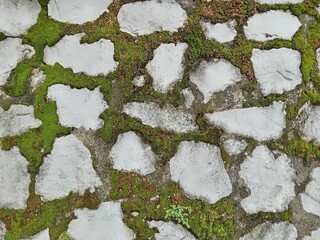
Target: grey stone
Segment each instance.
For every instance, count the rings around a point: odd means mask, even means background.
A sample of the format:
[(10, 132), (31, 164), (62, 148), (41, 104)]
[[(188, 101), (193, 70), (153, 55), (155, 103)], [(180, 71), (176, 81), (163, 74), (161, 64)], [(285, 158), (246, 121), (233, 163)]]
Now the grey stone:
[(39, 86), (45, 81), (46, 77), (46, 76), (43, 71), (38, 68), (37, 69), (33, 69), (31, 73), (30, 82), (30, 84), (32, 92), (34, 92), (38, 86)]
[(201, 25), (205, 34), (206, 38), (211, 39), (213, 39), (221, 43), (224, 43), (233, 41), (237, 34), (237, 32), (235, 28), (237, 24), (236, 20), (232, 19), (227, 22), (213, 24), (210, 22), (201, 21)]
[(320, 228), (316, 230), (311, 233), (311, 236), (306, 236), (302, 239), (305, 240), (319, 240), (320, 238)]
[(223, 142), (224, 148), (230, 156), (231, 155), (237, 155), (244, 151), (246, 149), (247, 145), (247, 143), (243, 140), (239, 141), (234, 139), (229, 139)]
[(23, 239), (20, 240), (50, 240), (49, 232), (49, 228), (48, 228), (44, 230), (29, 238)]
[(194, 95), (193, 94), (191, 89), (190, 88), (186, 88), (182, 90), (182, 93), (185, 99), (184, 105), (185, 103), (186, 108), (191, 108), (193, 103), (195, 99)]
[(0, 222), (0, 240), (5, 240), (6, 231), (6, 227), (4, 223), (1, 221)]

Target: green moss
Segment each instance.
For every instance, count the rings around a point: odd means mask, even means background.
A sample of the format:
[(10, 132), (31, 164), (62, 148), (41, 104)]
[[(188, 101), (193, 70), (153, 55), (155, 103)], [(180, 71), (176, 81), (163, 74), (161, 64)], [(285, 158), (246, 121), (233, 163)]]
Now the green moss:
[(299, 138), (289, 141), (286, 151), (290, 157), (292, 155), (300, 157), (306, 160), (307, 161), (311, 161), (309, 160), (316, 158), (314, 157), (320, 158), (320, 148), (319, 146), (315, 144), (309, 143)]

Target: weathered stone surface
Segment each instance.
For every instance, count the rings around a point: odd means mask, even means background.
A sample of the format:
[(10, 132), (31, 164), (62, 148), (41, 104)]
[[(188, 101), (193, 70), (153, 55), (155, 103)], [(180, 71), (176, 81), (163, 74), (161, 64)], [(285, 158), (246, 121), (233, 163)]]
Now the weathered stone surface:
[(132, 117), (138, 118), (143, 124), (148, 125), (154, 128), (158, 127), (164, 130), (177, 132), (180, 133), (184, 133), (197, 130), (198, 126), (196, 125), (194, 116), (189, 113), (184, 112), (176, 109), (171, 106), (172, 105), (167, 105), (162, 108), (157, 104), (152, 102), (146, 103), (133, 102), (127, 103), (124, 107), (123, 112), (127, 114)]
[(211, 114), (205, 114), (205, 117), (213, 124), (224, 129), (228, 133), (241, 135), (253, 138), (259, 141), (264, 141), (272, 139), (277, 139), (282, 136), (283, 130), (286, 126), (285, 115), (286, 117), (285, 106), (283, 102), (273, 102), (272, 104), (266, 107), (256, 107), (240, 109), (233, 109), (219, 112), (215, 112)]
[(184, 105), (185, 103), (186, 108), (191, 108), (193, 103), (195, 99), (194, 95), (193, 94), (191, 89), (190, 88), (186, 88), (182, 90), (182, 93), (185, 99)]
[(223, 142), (224, 148), (230, 156), (231, 155), (237, 155), (244, 151), (246, 149), (247, 145), (247, 143), (243, 140), (239, 141), (234, 139), (229, 139)]
[(302, 239), (305, 240), (319, 240), (320, 238), (320, 228), (316, 230), (311, 233), (311, 236), (306, 236)]
[(304, 105), (302, 109), (301, 108), (301, 113), (303, 113), (300, 126), (300, 129), (302, 133), (305, 140), (309, 141), (313, 141), (317, 143), (320, 143), (320, 106), (314, 106), (309, 103), (305, 105)]
[(84, 146), (82, 142), (73, 135), (70, 135), (58, 138), (54, 142), (52, 151), (44, 158), (42, 166), (40, 168), (39, 173), (36, 177), (35, 190), (37, 194), (41, 196), (42, 200), (49, 201), (65, 197), (71, 192), (82, 194), (88, 189), (93, 193), (96, 187), (101, 186), (101, 180), (93, 168), (92, 163), (91, 155), (88, 149)]
[(184, 58), (184, 54), (188, 46), (186, 43), (181, 43), (173, 44), (175, 43), (166, 44), (162, 43), (154, 52), (154, 56), (152, 60), (147, 64), (146, 69), (153, 79), (153, 88), (157, 91), (163, 93), (167, 93), (173, 85), (179, 81), (182, 77), (184, 69), (184, 64), (183, 66)]
[(294, 179), (295, 173), (293, 168), (291, 166), (291, 160), (286, 155), (279, 152), (271, 152), (266, 146), (262, 145), (255, 148), (251, 156), (247, 157), (240, 167), (241, 168), (239, 175), (244, 181), (247, 186), (250, 190), (250, 196), (242, 200), (241, 205), (247, 213), (252, 214), (260, 212), (280, 212), (286, 210), (291, 201), (294, 199), (295, 195), (294, 186), (295, 188)]
[(96, 76), (100, 74), (105, 75), (115, 70), (116, 70), (118, 63), (113, 59), (114, 51), (114, 44), (110, 40), (102, 39), (96, 42), (90, 44), (86, 43), (81, 44), (80, 41), (84, 34), (85, 33), (81, 33), (73, 35), (66, 35), (55, 45), (51, 47), (46, 46), (44, 52), (44, 61), (46, 64), (53, 65), (56, 63), (58, 63), (66, 68), (71, 68), (74, 73), (78, 73), (82, 72), (88, 75), (92, 76)]
[(124, 32), (128, 33), (133, 36), (150, 34), (154, 32), (162, 31), (177, 32), (179, 28), (181, 28), (185, 26), (187, 22), (187, 14), (181, 7), (178, 3), (173, 0), (164, 0), (160, 2), (154, 0), (149, 1), (142, 1), (131, 3), (126, 4), (121, 7), (117, 16), (120, 26), (120, 30)]
[(0, 222), (0, 240), (5, 240), (6, 231), (6, 227), (4, 223), (1, 221)]
[(78, 128), (83, 127), (86, 129), (90, 129), (95, 130), (100, 129), (103, 125), (104, 121), (98, 117), (99, 115), (108, 108), (108, 104), (104, 101), (104, 97), (99, 88), (97, 88), (91, 91), (87, 88), (77, 89), (73, 89), (69, 86), (67, 86), (60, 84), (56, 84), (48, 88), (47, 98), (51, 100), (56, 101), (57, 105), (57, 112), (61, 125), (68, 127), (74, 127)]
[(228, 175), (225, 169), (223, 161), (221, 157), (220, 150), (218, 147), (208, 144), (200, 142), (201, 143), (182, 141), (179, 146), (176, 154), (170, 160), (170, 172), (172, 181), (178, 183), (189, 198), (195, 198), (204, 200), (212, 204), (229, 195), (232, 191), (232, 186)]
[(302, 0), (254, 0), (257, 2), (261, 4), (294, 4), (301, 3), (304, 1)]
[(138, 76), (134, 78), (132, 82), (133, 84), (134, 85), (138, 87), (143, 87), (145, 84), (145, 79), (143, 75), (139, 76)]
[(49, 232), (49, 228), (48, 228), (44, 230), (29, 238), (23, 239), (20, 240), (50, 240)]
[(31, 73), (30, 82), (30, 84), (32, 92), (34, 92), (38, 86), (39, 86), (45, 81), (46, 77), (46, 76), (43, 71), (38, 68), (37, 69), (33, 69)]
[(133, 240), (135, 236), (132, 230), (125, 225), (122, 220), (123, 216), (120, 203), (118, 202), (103, 202), (97, 210), (90, 210), (86, 208), (80, 209), (75, 210), (75, 215), (77, 219), (72, 220), (69, 225), (67, 233), (75, 240), (96, 240), (100, 239), (125, 240)]
[(205, 36), (209, 39), (213, 39), (221, 43), (225, 43), (228, 42), (233, 41), (237, 34), (237, 32), (235, 28), (237, 24), (236, 20), (229, 20), (228, 22), (212, 24), (213, 23), (202, 21), (201, 23)]

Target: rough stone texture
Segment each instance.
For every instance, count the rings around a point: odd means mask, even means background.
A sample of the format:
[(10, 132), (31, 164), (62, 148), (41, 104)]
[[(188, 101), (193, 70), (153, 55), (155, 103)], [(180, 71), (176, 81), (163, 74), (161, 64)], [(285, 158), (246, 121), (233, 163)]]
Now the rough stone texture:
[(118, 202), (103, 202), (97, 210), (90, 210), (86, 208), (80, 209), (75, 210), (75, 215), (77, 219), (71, 221), (69, 225), (67, 233), (76, 240), (96, 240), (100, 239), (125, 240), (133, 240), (135, 237), (133, 231), (124, 224), (122, 220), (123, 216), (120, 203)]
[(161, 31), (177, 32), (179, 28), (184, 27), (187, 23), (187, 16), (186, 12), (182, 9), (180, 5), (173, 0), (164, 0), (160, 2), (154, 0), (149, 1), (143, 1), (125, 4), (120, 9), (117, 17), (120, 25), (120, 30), (124, 32), (128, 33), (133, 36), (141, 35), (150, 34), (154, 32)]
[(212, 24), (213, 23), (202, 21), (201, 24), (206, 38), (218, 41), (218, 42), (223, 43), (233, 41), (237, 34), (237, 32), (235, 28), (237, 24), (236, 20), (229, 20), (228, 22)]
[(46, 77), (46, 76), (43, 71), (38, 68), (37, 69), (33, 69), (31, 73), (30, 82), (30, 84), (32, 92), (34, 92), (38, 86), (39, 86), (45, 81)]
[(279, 152), (271, 152), (266, 146), (262, 145), (255, 148), (251, 156), (247, 157), (240, 167), (241, 168), (239, 175), (244, 181), (247, 186), (250, 190), (250, 196), (242, 200), (241, 205), (247, 213), (252, 214), (260, 212), (280, 212), (286, 210), (291, 201), (294, 199), (295, 195), (294, 186), (295, 188), (294, 179), (295, 173), (293, 168), (291, 166), (291, 160), (286, 155)]
[(247, 23), (244, 27), (244, 31), (247, 38), (251, 40), (262, 41), (267, 41), (275, 39), (280, 39), (291, 40), (293, 36), (299, 28), (301, 24), (297, 17), (293, 15), (288, 11), (287, 12), (276, 10), (272, 10), (270, 11), (256, 14), (249, 18)]
[(156, 228), (159, 232), (155, 234), (155, 240), (196, 240), (196, 238), (186, 229), (181, 225), (180, 224), (176, 224), (172, 222), (155, 221), (153, 220), (154, 221), (149, 221), (148, 224), (150, 228)]
[(182, 141), (179, 146), (176, 154), (170, 160), (170, 172), (172, 181), (178, 183), (189, 198), (195, 198), (204, 200), (212, 204), (229, 195), (232, 191), (232, 186), (228, 175), (225, 169), (223, 161), (221, 157), (220, 150), (218, 147), (208, 144), (200, 142), (201, 143)]
[(205, 60), (201, 62), (199, 66), (195, 71), (190, 74), (190, 79), (198, 88), (204, 97), (204, 103), (208, 102), (214, 93), (225, 90), (227, 87), (235, 84), (241, 80), (241, 74), (240, 70), (229, 62), (223, 59), (214, 59), (209, 62), (205, 61)]
[(300, 128), (301, 131), (305, 140), (310, 141), (315, 141), (316, 143), (320, 143), (320, 106), (314, 106), (309, 103), (305, 105), (304, 105), (301, 110), (300, 110), (302, 114), (301, 117), (303, 119), (299, 120), (302, 121)]
[(197, 130), (198, 126), (196, 125), (194, 116), (188, 113), (178, 110), (174, 108), (170, 105), (166, 105), (166, 106), (162, 108), (157, 104), (152, 102), (146, 103), (133, 102), (131, 103), (127, 103), (124, 107), (123, 112), (127, 114), (132, 117), (138, 118), (143, 124), (148, 125), (154, 128), (158, 127), (164, 130), (172, 131), (180, 133), (184, 133)]
[(0, 222), (0, 240), (5, 240), (6, 231), (6, 227), (4, 223), (1, 221)]
[(184, 54), (188, 46), (186, 43), (181, 43), (173, 44), (175, 43), (166, 44), (162, 43), (158, 48), (154, 50), (154, 56), (152, 60), (147, 64), (146, 69), (153, 79), (153, 88), (157, 91), (163, 93), (167, 93), (173, 85), (181, 79), (183, 74), (184, 68), (183, 61), (184, 63)]
[(75, 192), (82, 194), (88, 189), (92, 192), (94, 192), (95, 188), (102, 184), (99, 177), (93, 168), (92, 163), (91, 155), (88, 149), (84, 146), (82, 142), (73, 135), (70, 135), (58, 138), (54, 142), (52, 152), (44, 158), (42, 166), (40, 168), (39, 173), (36, 177), (35, 190), (37, 194), (41, 196), (42, 200), (49, 201), (65, 197), (71, 192)]
[(49, 228), (48, 228), (44, 230), (29, 238), (23, 239), (20, 240), (50, 240), (49, 232)]
[(190, 88), (186, 88), (182, 90), (182, 93), (185, 99), (184, 105), (185, 103), (186, 108), (191, 108), (193, 103), (195, 99), (194, 95), (193, 94), (191, 89)]
[(261, 4), (296, 4), (301, 3), (304, 1), (302, 0), (254, 0), (257, 2)]
[(90, 129), (95, 130), (100, 129), (103, 125), (104, 121), (98, 117), (99, 115), (108, 108), (108, 104), (103, 100), (104, 96), (97, 87), (92, 91), (86, 88), (78, 89), (73, 89), (69, 86), (67, 86), (60, 84), (56, 84), (48, 88), (47, 98), (51, 100), (56, 101), (57, 105), (57, 112), (61, 125), (68, 127), (74, 127), (78, 128), (83, 127), (86, 129)]
[[(318, 66), (319, 72), (320, 70), (320, 49), (319, 47), (316, 51), (316, 54)], [(319, 8), (319, 15), (320, 13), (320, 6)]]
[(70, 23), (77, 24), (83, 24), (83, 23), (96, 20), (99, 16), (108, 11), (107, 7), (111, 4), (112, 0), (97, 0), (93, 1), (89, 0), (50, 0), (48, 4), (48, 15), (57, 21)]
[(254, 73), (261, 88), (263, 94), (266, 96), (272, 93), (281, 94), (287, 91), (293, 90), (296, 86), (302, 82), (302, 76), (300, 71), (301, 57), (300, 53), (296, 50), (284, 48), (279, 49), (263, 50), (253, 49), (251, 60), (253, 64)]
[(23, 209), (27, 207), (27, 199), (29, 195), (29, 185), (31, 181), (30, 176), (27, 169), (28, 162), (20, 153), (18, 147), (13, 147), (8, 151), (0, 150), (0, 209), (8, 208), (9, 209)]
[(116, 70), (118, 63), (114, 61), (113, 57), (114, 53), (114, 44), (110, 40), (102, 39), (96, 42), (90, 44), (86, 43), (81, 44), (80, 41), (84, 34), (85, 33), (80, 33), (73, 35), (66, 35), (55, 45), (51, 47), (46, 46), (44, 50), (44, 61), (46, 64), (53, 65), (56, 63), (58, 63), (66, 68), (71, 68), (74, 73), (78, 73), (82, 72), (88, 75), (92, 76), (96, 76), (100, 74), (105, 75), (115, 70)]
[(138, 76), (134, 78), (132, 82), (133, 84), (134, 85), (138, 87), (143, 87), (145, 84), (145, 79), (143, 75), (139, 76)]
[(0, 0), (0, 32), (1, 32), (8, 36), (18, 36), (24, 34), (26, 34), (30, 27), (36, 24), (38, 16), (41, 10), (41, 7), (37, 0)]
[(39, 127), (42, 123), (43, 122), (39, 120), (34, 117), (34, 110), (33, 106), (17, 105), (11, 105), (8, 111), (4, 111), (0, 106), (0, 137), (8, 136), (12, 136), (20, 134), (26, 132), (30, 129)]
[(224, 148), (230, 156), (231, 155), (237, 155), (244, 151), (246, 149), (247, 145), (247, 143), (243, 140), (239, 141), (234, 139), (229, 139), (223, 142), (223, 144)]
[(275, 223), (267, 222), (258, 226), (252, 230), (252, 232), (239, 239), (242, 240), (296, 240), (297, 238), (297, 230), (294, 225), (289, 223), (290, 222), (283, 222)]
[(303, 207), (306, 212), (316, 214), (314, 215), (320, 216), (320, 168), (318, 167), (313, 170), (310, 176), (311, 180), (310, 181), (306, 187), (305, 192), (301, 194), (301, 198), (302, 204)]
[(113, 163), (113, 169), (135, 172), (142, 175), (146, 175), (151, 173), (155, 171), (155, 167), (154, 167), (157, 157), (153, 152), (150, 146), (142, 142), (142, 139), (134, 132), (130, 131), (119, 135), (116, 144), (112, 148), (110, 153), (110, 157)]
[(256, 107), (240, 109), (233, 109), (219, 112), (215, 112), (211, 114), (205, 114), (205, 117), (213, 124), (224, 129), (228, 133), (241, 135), (254, 138), (256, 140), (260, 141), (264, 141), (272, 139), (277, 139), (282, 136), (283, 130), (286, 126), (285, 115), (286, 117), (285, 106), (283, 102), (273, 102), (272, 104), (266, 107)]
[(320, 228), (316, 230), (311, 233), (311, 236), (306, 236), (302, 239), (305, 240), (319, 240), (320, 238)]
[[(8, 38), (0, 42), (0, 86), (6, 84), (11, 72), (22, 60), (30, 58), (34, 55), (35, 52), (32, 46), (22, 44), (22, 39), (16, 38)], [(0, 1), (0, 9), (1, 7), (1, 0)], [(0, 15), (0, 20), (1, 18), (1, 13)], [(1, 25), (1, 20), (0, 23)]]

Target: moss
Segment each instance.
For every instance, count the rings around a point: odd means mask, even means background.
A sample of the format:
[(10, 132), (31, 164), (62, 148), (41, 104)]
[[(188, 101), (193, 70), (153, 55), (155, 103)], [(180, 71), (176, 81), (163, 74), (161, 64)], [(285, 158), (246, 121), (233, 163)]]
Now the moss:
[(306, 161), (310, 161), (312, 159), (316, 158), (320, 158), (320, 148), (319, 146), (315, 144), (309, 143), (301, 139), (297, 138), (296, 139), (289, 141), (286, 151), (290, 157), (292, 155), (300, 157), (306, 160)]

